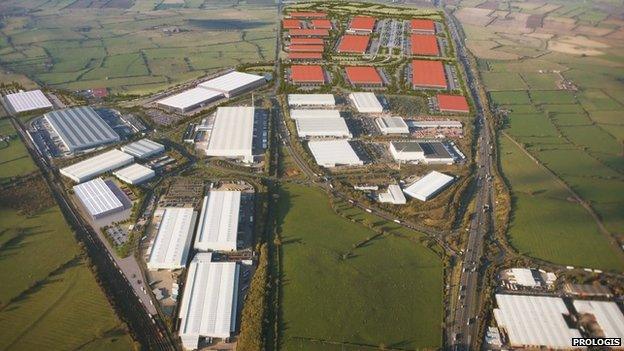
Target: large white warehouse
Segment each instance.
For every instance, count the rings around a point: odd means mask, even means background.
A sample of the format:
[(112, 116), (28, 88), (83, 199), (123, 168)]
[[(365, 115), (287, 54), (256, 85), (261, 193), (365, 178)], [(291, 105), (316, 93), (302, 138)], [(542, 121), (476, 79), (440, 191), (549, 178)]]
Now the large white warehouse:
[(386, 135), (389, 134), (409, 134), (409, 130), (408, 126), (405, 122), (402, 117), (381, 117), (374, 120), (381, 133)]
[(455, 162), (455, 158), (441, 141), (434, 141), (420, 140), (418, 141), (394, 141), (390, 143), (389, 148), (391, 153), (395, 160), (403, 162), (416, 162), (428, 164), (452, 164)]
[(454, 181), (454, 177), (442, 173), (437, 171), (432, 171), (418, 180), (405, 189), (403, 190), (405, 194), (413, 198), (423, 201), (427, 201), (439, 193)]
[(205, 106), (222, 98), (224, 98), (224, 94), (222, 92), (196, 87), (157, 101), (158, 105), (181, 112), (187, 112), (197, 108)]
[(352, 102), (356, 108), (358, 112), (363, 113), (383, 113), (383, 107), (374, 93), (370, 92), (354, 92), (349, 94), (349, 98)]
[(252, 147), (255, 109), (252, 107), (218, 107), (214, 124), (206, 151), (206, 155), (211, 156), (218, 156), (230, 158), (239, 159), (246, 163), (253, 163)]
[(116, 149), (114, 149), (109, 151), (87, 159), (61, 169), (60, 168), (60, 173), (78, 183), (94, 178), (104, 173), (120, 168), (133, 162), (134, 157)]
[(144, 182), (155, 177), (155, 171), (145, 166), (136, 163), (118, 170), (113, 173), (117, 178), (124, 182), (132, 185), (136, 185)]
[(191, 241), (196, 219), (196, 212), (191, 208), (166, 207), (164, 210), (157, 234), (152, 245), (147, 262), (148, 269), (153, 270), (164, 269), (173, 270), (185, 267), (192, 242)]
[(16, 93), (6, 95), (5, 98), (8, 103), (14, 112), (18, 113), (53, 107), (51, 103), (45, 95), (41, 90), (35, 90), (31, 91), (23, 91)]
[(308, 146), (318, 165), (325, 167), (335, 167), (341, 165), (353, 166), (356, 165), (364, 165), (363, 161), (357, 155), (350, 144), (347, 140), (327, 140), (323, 141), (309, 141)]
[(399, 185), (393, 184), (388, 187), (387, 191), (378, 194), (378, 201), (381, 203), (389, 203), (393, 204), (398, 205), (406, 204), (406, 199)]
[(52, 129), (58, 136), (67, 149), (71, 152), (88, 149), (111, 143), (121, 141), (119, 136), (90, 106), (83, 106), (48, 112), (44, 116), (45, 120), (47, 121)]
[(216, 78), (209, 80), (198, 85), (198, 88), (202, 88), (222, 93), (228, 98), (230, 98), (251, 90), (262, 85), (266, 82), (265, 78), (261, 76), (242, 72), (232, 71)]
[(575, 300), (573, 303), (575, 310), (581, 315), (586, 314), (593, 315), (600, 328), (604, 332), (604, 337), (624, 339), (624, 316), (616, 303), (611, 301), (599, 301)]
[[(107, 182), (100, 178), (96, 178), (96, 179), (77, 185), (73, 187), (74, 192), (85, 208), (94, 219), (98, 219), (114, 213), (119, 212), (124, 210), (124, 206), (122, 202), (113, 191), (116, 187), (111, 181)], [(119, 189), (116, 189), (120, 193)]]
[(165, 148), (162, 144), (153, 141), (149, 139), (142, 139), (135, 142), (122, 146), (121, 149), (122, 151), (131, 155), (139, 159), (145, 159), (160, 153), (164, 152)]
[(319, 106), (332, 107), (336, 105), (335, 99), (333, 94), (288, 94), (288, 102), (289, 106)]
[(305, 118), (303, 119), (297, 119), (296, 122), (297, 132), (300, 138), (336, 137), (339, 138), (351, 138), (352, 136), (344, 119), (342, 118)]
[(291, 109), (290, 112), (290, 118), (296, 120), (300, 119), (323, 118), (341, 118), (340, 111), (338, 110), (313, 109)]
[(203, 251), (214, 250), (229, 251), (233, 251), (237, 249), (237, 239), (241, 198), (241, 191), (210, 191), (204, 198), (203, 204), (194, 246), (195, 249)]
[(198, 348), (200, 337), (221, 338), (228, 338), (235, 331), (237, 312), (239, 277), (239, 265), (234, 262), (211, 262), (212, 253), (197, 253), (190, 264), (187, 275), (179, 313), (180, 323), (179, 333), (184, 349), (193, 350)]

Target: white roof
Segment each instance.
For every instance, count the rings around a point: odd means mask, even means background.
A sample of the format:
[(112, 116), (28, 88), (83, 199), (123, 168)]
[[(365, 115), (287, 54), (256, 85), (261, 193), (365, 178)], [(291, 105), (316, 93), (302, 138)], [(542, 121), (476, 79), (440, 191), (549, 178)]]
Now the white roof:
[(155, 171), (145, 166), (136, 163), (118, 170), (112, 173), (121, 180), (127, 183), (132, 184), (138, 184), (154, 177), (155, 175)]
[(370, 92), (354, 92), (349, 94), (349, 98), (354, 104), (358, 111), (364, 113), (379, 113), (383, 112), (383, 108), (381, 104), (374, 93)]
[(237, 237), (239, 218), (241, 195), (241, 191), (210, 191), (204, 198), (197, 234), (196, 235), (194, 247), (199, 250), (237, 250)]
[(452, 120), (407, 120), (407, 125), (414, 128), (462, 128), (462, 124), (460, 121)]
[(58, 135), (67, 148), (71, 151), (86, 149), (113, 142), (119, 141), (120, 137), (101, 117), (94, 109), (89, 106), (82, 106), (47, 112), (44, 116), (50, 126)]
[(101, 178), (96, 178), (96, 179), (77, 185), (73, 187), (74, 192), (83, 204), (92, 217), (96, 217), (108, 213), (123, 209), (124, 205), (111, 189), (107, 183)]
[(524, 346), (531, 346), (536, 347), (543, 346), (551, 348), (571, 348), (571, 338), (580, 336), (579, 330), (569, 329), (562, 315), (570, 313), (561, 298), (555, 297), (496, 294), (498, 308), (494, 310), (494, 316), (499, 327), (505, 329), (508, 335), (511, 346), (517, 347)]
[(344, 119), (342, 118), (311, 118), (307, 119), (296, 119), (296, 126), (299, 137), (331, 137), (329, 136), (338, 137), (346, 137), (350, 138), (352, 136)]
[(406, 199), (400, 187), (395, 184), (391, 184), (388, 188), (386, 192), (380, 193), (378, 197), (380, 202), (384, 203), (401, 204), (406, 204)]
[(252, 151), (252, 147), (254, 120), (254, 107), (218, 107), (216, 117), (208, 146), (205, 153), (210, 156), (240, 157), (244, 157), (247, 162), (253, 162)]
[(335, 99), (333, 94), (288, 94), (288, 102), (290, 106), (304, 105), (313, 106), (335, 106)]
[(7, 101), (15, 112), (19, 113), (34, 110), (45, 108), (51, 108), (52, 104), (51, 103), (41, 90), (34, 90), (32, 91), (20, 92), (6, 95), (5, 97)]
[(337, 165), (363, 165), (363, 161), (359, 158), (347, 140), (328, 140), (326, 141), (312, 141), (308, 142), (308, 146), (318, 164), (325, 167), (334, 167)]
[(609, 301), (598, 301), (576, 300), (573, 303), (574, 307), (579, 314), (591, 314), (595, 316), (596, 321), (602, 330), (606, 338), (624, 338), (624, 316), (616, 303)]
[(437, 194), (449, 184), (454, 181), (454, 177), (436, 171), (432, 171), (412, 184), (404, 190), (404, 193), (409, 196), (420, 200), (425, 201)]
[(149, 157), (153, 155), (164, 151), (164, 147), (163, 145), (148, 139), (142, 139), (140, 140), (121, 147), (122, 151), (140, 159)]
[(405, 122), (402, 117), (382, 117), (380, 118), (376, 118), (375, 121), (381, 132), (387, 134), (408, 134), (409, 130), (408, 126)]
[(87, 159), (64, 168), (60, 169), (60, 173), (72, 179), (77, 182), (82, 182), (93, 178), (106, 172), (119, 168), (133, 162), (134, 157), (116, 149), (114, 149), (109, 151)]
[(340, 111), (338, 110), (331, 110), (309, 109), (291, 109), (290, 112), (290, 117), (295, 120), (299, 119), (318, 118), (341, 118)]
[(196, 87), (157, 101), (157, 103), (179, 109), (186, 109), (224, 96), (222, 92)]
[(227, 93), (265, 79), (263, 76), (240, 72), (235, 71), (225, 74), (216, 78), (209, 80), (198, 85), (198, 87), (217, 91)]
[(162, 219), (148, 259), (147, 265), (150, 270), (161, 269), (178, 269), (186, 266), (188, 254), (191, 244), (191, 240), (196, 218), (196, 212), (191, 208), (166, 207), (164, 211)]
[(531, 269), (525, 268), (513, 268), (509, 270), (513, 276), (516, 284), (529, 287), (534, 287), (539, 286), (539, 283), (534, 279), (533, 274)]
[(179, 333), (185, 349), (196, 349), (199, 336), (207, 337), (228, 338), (235, 329), (238, 292), (239, 267), (236, 262), (211, 262), (211, 253), (197, 253), (190, 264), (187, 276), (179, 313), (180, 323)]

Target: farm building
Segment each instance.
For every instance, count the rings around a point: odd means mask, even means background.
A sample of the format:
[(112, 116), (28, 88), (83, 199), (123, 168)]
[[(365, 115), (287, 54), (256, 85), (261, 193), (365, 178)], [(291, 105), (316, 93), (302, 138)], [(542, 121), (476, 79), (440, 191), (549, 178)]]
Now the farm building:
[(239, 159), (246, 163), (253, 163), (253, 158), (252, 151), (254, 120), (255, 109), (252, 107), (218, 107), (213, 128), (211, 133), (209, 142), (205, 152), (207, 156), (217, 156), (229, 158)]
[(64, 145), (70, 152), (74, 152), (88, 149), (120, 141), (119, 135), (89, 106), (84, 106), (48, 112), (43, 116), (52, 129), (58, 136)]
[(262, 76), (241, 72), (233, 71), (204, 82), (198, 85), (198, 87), (222, 93), (225, 97), (230, 98), (251, 90), (260, 86), (266, 83), (266, 79)]
[(159, 269), (173, 270), (186, 267), (187, 258), (192, 242), (192, 235), (194, 230), (197, 213), (193, 208), (187, 207), (168, 207), (164, 209), (161, 221), (158, 227), (158, 231), (150, 249), (147, 264), (148, 270), (161, 270)]
[(317, 29), (329, 29), (327, 30), (333, 29), (333, 26), (330, 20), (326, 19), (313, 19), (312, 21), (311, 19), (311, 24), (312, 28)]
[(465, 97), (461, 95), (438, 94), (437, 99), (439, 110), (443, 112), (454, 112), (469, 113), (469, 106)]
[(5, 100), (7, 101), (11, 108), (15, 113), (19, 113), (41, 109), (52, 108), (52, 104), (41, 90), (34, 90), (30, 91), (21, 91), (17, 93), (9, 94), (5, 96)]
[(321, 60), (322, 58), (322, 53), (313, 53), (293, 52), (289, 52), (287, 58), (292, 61), (307, 60)]
[(114, 149), (109, 151), (60, 169), (60, 173), (78, 183), (86, 181), (96, 177), (104, 173), (120, 168), (133, 162), (134, 157), (119, 150)]
[(384, 84), (382, 79), (378, 71), (375, 67), (369, 66), (348, 66), (344, 68), (348, 80), (351, 85), (359, 87), (382, 87)]
[(454, 181), (454, 177), (436, 171), (432, 171), (413, 183), (403, 190), (405, 194), (413, 198), (415, 198), (421, 201), (426, 201), (437, 195)]
[(201, 251), (217, 250), (224, 251), (235, 251), (237, 248), (237, 239), (241, 199), (241, 191), (210, 191), (204, 198), (195, 241), (194, 248)]
[(406, 122), (409, 127), (414, 128), (418, 128), (422, 129), (429, 128), (462, 128), (462, 124), (460, 121), (452, 120), (411, 120)]
[(316, 53), (321, 53), (325, 50), (323, 45), (309, 45), (291, 44), (287, 49), (291, 52), (295, 52)]
[(135, 142), (125, 145), (121, 147), (121, 151), (131, 155), (139, 159), (145, 159), (150, 157), (161, 153), (165, 151), (164, 145), (155, 142), (149, 139), (142, 139)]
[(354, 92), (349, 94), (349, 98), (352, 102), (356, 108), (358, 112), (363, 113), (383, 113), (383, 107), (374, 93), (370, 92)]
[(393, 184), (389, 185), (387, 191), (378, 194), (378, 201), (382, 203), (389, 203), (393, 204), (398, 205), (406, 204), (406, 199), (399, 185)]
[(390, 134), (409, 134), (409, 130), (408, 126), (405, 122), (402, 117), (381, 117), (374, 120), (381, 133), (385, 135)]
[(452, 164), (455, 162), (455, 158), (443, 143), (439, 141), (432, 141), (421, 140), (417, 141), (394, 141), (390, 143), (390, 151), (395, 160), (402, 162), (421, 162), (427, 164)]
[(302, 23), (300, 20), (294, 19), (285, 19), (283, 20), (282, 21), (282, 27), (285, 29), (298, 29), (302, 27)]
[(619, 338), (621, 341), (624, 337), (624, 316), (616, 303), (611, 301), (600, 301), (578, 300), (574, 300), (573, 305), (576, 311), (581, 317), (584, 315), (590, 315), (594, 318), (604, 335), (602, 336), (609, 338)]
[(292, 29), (288, 31), (289, 38), (290, 37), (328, 37), (330, 32), (326, 29)]
[(113, 173), (118, 179), (128, 184), (135, 185), (142, 183), (155, 177), (155, 171), (145, 166), (136, 163), (118, 170)]
[(447, 89), (447, 84), (446, 77), (442, 61), (413, 60), (411, 64), (412, 80), (412, 86), (414, 89), (419, 88)]
[(440, 54), (437, 38), (435, 35), (430, 35), (412, 34), (410, 38), (411, 53), (412, 55), (431, 56), (439, 56)]
[(411, 23), (411, 31), (412, 33), (421, 34), (435, 34), (436, 32), (435, 23), (433, 20), (425, 19), (412, 19), (410, 23)]
[(511, 347), (519, 347), (559, 349), (571, 349), (572, 338), (581, 336), (577, 329), (569, 328), (564, 316), (571, 315), (563, 300), (558, 297), (517, 295), (496, 294), (496, 301), (498, 306), (493, 313), (498, 327), (506, 333)]
[(347, 140), (326, 140), (324, 141), (309, 141), (308, 146), (317, 164), (321, 166), (330, 168), (342, 165), (350, 166), (363, 165), (363, 161), (357, 155), (350, 144)]
[(73, 191), (84, 207), (93, 219), (98, 219), (114, 213), (119, 212), (124, 210), (124, 205), (117, 195), (122, 193), (113, 182), (105, 181), (101, 178), (97, 178), (90, 181), (74, 186)]
[(226, 339), (235, 331), (236, 326), (239, 284), (239, 265), (235, 262), (212, 262), (212, 253), (197, 253), (191, 262), (186, 276), (185, 287), (181, 302), (179, 314), (180, 323), (179, 334), (184, 350), (198, 350), (200, 337)]
[(291, 18), (307, 19), (326, 18), (327, 14), (323, 12), (311, 12), (301, 11), (299, 12), (292, 12), (288, 14)]
[(348, 27), (347, 32), (353, 33), (357, 33), (368, 34), (372, 33), (375, 27), (376, 20), (374, 17), (364, 16), (355, 16), (350, 22)]
[(224, 98), (224, 94), (220, 92), (206, 89), (200, 87), (196, 87), (171, 96), (169, 96), (156, 102), (158, 105), (164, 108), (169, 109), (183, 113), (202, 107)]
[(290, 39), (290, 45), (324, 45), (324, 40), (321, 38), (302, 38), (296, 37)]
[(340, 111), (338, 110), (311, 109), (294, 109), (290, 111), (290, 115), (291, 119), (295, 119), (296, 120), (301, 119), (330, 118), (337, 118), (335, 119), (341, 118)]
[(320, 85), (325, 84), (326, 80), (324, 71), (322, 67), (318, 65), (293, 65), (290, 69), (290, 77), (291, 81), (295, 84), (306, 85)]
[(296, 122), (297, 133), (300, 138), (319, 138), (328, 137), (347, 138), (351, 138), (352, 136), (344, 119), (342, 118), (306, 118), (302, 119), (297, 119)]
[(334, 107), (336, 103), (335, 98), (333, 94), (288, 94), (288, 102), (289, 106), (329, 106)]
[(369, 35), (344, 35), (340, 40), (337, 49), (338, 53), (359, 54), (364, 54), (368, 47), (370, 39)]

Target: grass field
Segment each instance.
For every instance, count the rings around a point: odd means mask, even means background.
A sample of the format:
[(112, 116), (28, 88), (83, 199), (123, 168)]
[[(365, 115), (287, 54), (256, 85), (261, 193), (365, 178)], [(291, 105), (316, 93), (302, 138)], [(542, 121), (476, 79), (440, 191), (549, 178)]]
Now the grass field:
[(36, 170), (36, 166), (30, 157), (24, 145), (18, 137), (17, 133), (9, 119), (0, 119), (0, 136), (10, 136), (10, 140), (0, 142), (0, 184), (7, 182), (10, 178), (27, 174)]
[[(393, 233), (377, 237), (360, 246), (357, 245), (375, 236), (375, 232), (361, 225), (349, 221), (333, 213), (325, 194), (316, 189), (297, 185), (285, 185), (279, 197), (280, 226), (282, 233), (283, 281), (282, 318), (282, 350), (320, 350), (361, 349), (366, 346), (377, 347), (381, 345), (406, 349), (438, 348), (441, 343), (443, 265), (437, 255), (418, 242), (418, 234), (396, 231), (391, 227), (385, 228)], [(359, 211), (345, 209), (347, 216), (374, 224), (374, 218), (367, 218)], [(388, 225), (384, 222), (377, 225)]]

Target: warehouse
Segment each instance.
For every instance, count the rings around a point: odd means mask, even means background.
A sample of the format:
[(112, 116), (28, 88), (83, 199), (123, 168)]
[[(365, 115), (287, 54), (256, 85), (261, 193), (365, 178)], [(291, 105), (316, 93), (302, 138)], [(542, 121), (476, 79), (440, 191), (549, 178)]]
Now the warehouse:
[(381, 133), (385, 135), (390, 134), (409, 134), (409, 130), (408, 126), (405, 122), (402, 117), (381, 117), (374, 120)]
[(437, 195), (454, 181), (454, 177), (435, 171), (431, 171), (431, 172), (410, 185), (404, 191), (405, 194), (413, 198), (415, 198), (421, 201), (426, 201)]
[(437, 99), (439, 110), (442, 112), (452, 112), (469, 113), (469, 107), (467, 101), (465, 97), (460, 95), (437, 94)]
[(292, 29), (288, 31), (289, 38), (290, 37), (328, 37), (330, 32), (326, 29)]
[(225, 339), (231, 336), (236, 328), (239, 282), (239, 265), (235, 262), (212, 262), (212, 253), (197, 253), (191, 262), (186, 276), (185, 287), (181, 302), (179, 314), (179, 333), (184, 349), (189, 350), (199, 349), (200, 338), (218, 338)]
[(333, 29), (333, 26), (330, 20), (326, 19), (315, 19), (311, 21), (311, 24), (312, 28), (317, 29), (327, 29), (329, 30)]
[(498, 308), (494, 309), (494, 317), (499, 328), (506, 333), (511, 347), (520, 347), (562, 349), (571, 349), (572, 338), (582, 337), (578, 330), (569, 328), (564, 317), (570, 314), (563, 300), (557, 297), (516, 295), (496, 294), (496, 300)]
[(285, 29), (298, 29), (302, 27), (302, 23), (300, 20), (294, 19), (284, 19), (282, 22), (282, 27)]
[(324, 45), (324, 40), (321, 38), (300, 38), (296, 37), (290, 39), (290, 45)]
[(347, 32), (353, 33), (370, 34), (373, 32), (375, 26), (376, 20), (374, 17), (364, 16), (355, 16), (350, 22), (348, 27)]
[(381, 76), (376, 68), (371, 66), (347, 66), (345, 70), (347, 78), (351, 85), (358, 87), (382, 87), (384, 83)]
[(206, 152), (206, 156), (219, 156), (229, 158), (239, 159), (246, 163), (253, 163), (253, 158), (252, 149), (253, 139), (254, 119), (255, 109), (252, 107), (219, 107), (217, 110), (214, 124)]
[(308, 146), (317, 164), (321, 166), (330, 168), (342, 165), (351, 166), (364, 165), (363, 161), (357, 155), (350, 144), (347, 140), (327, 140), (325, 141), (309, 141)]
[(432, 35), (436, 33), (435, 22), (431, 20), (427, 19), (412, 19), (411, 22), (411, 29), (412, 33), (419, 34), (430, 34)]
[(119, 135), (90, 107), (86, 106), (71, 108), (49, 112), (43, 115), (52, 129), (58, 136), (69, 152), (73, 152), (92, 148), (103, 145), (120, 141)]
[(212, 190), (204, 198), (195, 241), (194, 248), (201, 251), (217, 250), (224, 251), (233, 251), (237, 250), (237, 239), (239, 220), (241, 201), (241, 191), (220, 191)]
[(165, 151), (164, 145), (160, 144), (148, 139), (141, 139), (141, 140), (125, 145), (121, 147), (121, 151), (131, 155), (139, 159), (145, 159), (161, 153)]
[(344, 35), (341, 39), (336, 50), (340, 53), (359, 54), (364, 54), (368, 48), (370, 37), (367, 35)]
[(431, 128), (462, 128), (462, 124), (460, 121), (452, 120), (411, 120), (406, 122), (409, 127), (422, 129)]
[(147, 263), (148, 270), (161, 270), (159, 269), (173, 270), (185, 268), (190, 248), (197, 215), (193, 208), (187, 207), (166, 207), (163, 212), (156, 236), (152, 244)]
[(443, 143), (438, 141), (417, 140), (419, 141), (394, 141), (390, 143), (390, 151), (395, 160), (402, 162), (412, 162), (430, 164), (452, 164), (455, 162), (455, 158)]
[(136, 163), (118, 170), (113, 173), (118, 179), (128, 184), (137, 185), (149, 180), (155, 177), (155, 171), (145, 166)]
[(86, 181), (96, 177), (104, 173), (120, 168), (133, 162), (134, 157), (116, 149), (114, 149), (109, 151), (87, 159), (61, 169), (60, 168), (60, 173), (78, 183)]
[(167, 97), (156, 102), (161, 107), (183, 113), (202, 107), (206, 106), (209, 104), (224, 98), (224, 94), (220, 92), (196, 87), (171, 96)]
[(288, 94), (288, 102), (289, 106), (319, 106), (334, 107), (336, 103), (335, 98), (333, 94)]
[(74, 186), (73, 191), (84, 207), (93, 219), (99, 219), (108, 215), (119, 212), (124, 210), (124, 206), (117, 194), (121, 194), (121, 192), (112, 181), (105, 181), (101, 178), (96, 178), (96, 179)]
[(388, 186), (387, 192), (379, 193), (378, 196), (378, 201), (381, 203), (389, 203), (393, 204), (398, 205), (406, 204), (406, 199), (399, 185), (393, 184)]
[(311, 53), (293, 52), (289, 52), (288, 55), (288, 59), (292, 61), (315, 60), (322, 60), (322, 53)]
[(300, 119), (321, 118), (341, 118), (340, 111), (338, 110), (332, 110), (310, 109), (294, 109), (290, 111), (290, 115), (291, 119), (295, 119), (296, 120)]
[(306, 118), (304, 119), (297, 119), (296, 124), (297, 132), (300, 138), (321, 138), (328, 137), (347, 138), (351, 138), (352, 134), (350, 133), (344, 118)]
[(412, 34), (410, 39), (411, 53), (412, 55), (431, 56), (439, 56), (440, 54), (438, 43), (437, 39), (435, 35), (430, 35)]
[(600, 337), (624, 339), (624, 316), (616, 303), (611, 301), (600, 301), (574, 300), (573, 304), (575, 309), (582, 319), (582, 315), (592, 315), (603, 333)]
[(441, 61), (413, 60), (411, 65), (412, 85), (414, 89), (420, 88), (424, 88), (447, 89), (447, 83), (443, 64)]
[(309, 45), (291, 44), (287, 49), (291, 52), (297, 52), (316, 53), (322, 53), (324, 49), (324, 45)]
[(17, 93), (9, 94), (5, 96), (5, 99), (15, 113), (19, 113), (41, 109), (52, 108), (52, 104), (41, 90), (35, 90), (31, 91), (21, 91)]
[(514, 291), (518, 287), (525, 287), (533, 289), (540, 288), (544, 288), (549, 289), (553, 287), (557, 278), (554, 273), (536, 269), (534, 268), (511, 268), (501, 271), (499, 274), (500, 279), (504, 287), (511, 287)]
[(383, 113), (383, 107), (374, 93), (370, 92), (354, 92), (349, 94), (349, 98), (352, 102), (356, 108), (358, 112), (363, 113)]
[(291, 81), (295, 84), (304, 85), (320, 85), (325, 84), (326, 80), (324, 71), (322, 67), (318, 65), (293, 65), (290, 69), (290, 77)]
[(323, 12), (307, 12), (304, 11), (300, 12), (292, 12), (288, 15), (292, 18), (306, 19), (311, 18), (309, 19), (320, 18), (326, 18), (327, 14)]
[(234, 97), (258, 87), (266, 83), (265, 77), (261, 76), (242, 72), (232, 71), (216, 78), (209, 80), (198, 85), (198, 87), (222, 93), (228, 98)]

